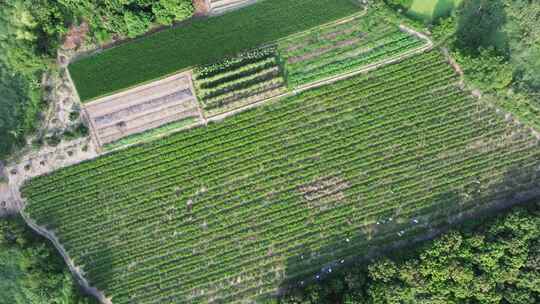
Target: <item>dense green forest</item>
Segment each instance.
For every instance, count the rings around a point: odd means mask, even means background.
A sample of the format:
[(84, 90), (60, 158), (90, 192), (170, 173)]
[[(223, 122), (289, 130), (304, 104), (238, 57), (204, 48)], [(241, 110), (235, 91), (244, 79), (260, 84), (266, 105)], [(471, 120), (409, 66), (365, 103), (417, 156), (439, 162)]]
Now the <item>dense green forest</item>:
[(46, 71), (55, 69), (55, 56), (69, 30), (70, 26), (85, 23), (89, 30), (86, 40), (92, 43), (105, 43), (117, 38), (134, 37), (145, 33), (153, 26), (171, 24), (176, 21), (184, 20), (192, 15), (194, 10), (191, 0), (127, 0), (117, 1), (101, 0), (97, 1), (47, 0), (0, 0), (0, 155), (0, 160), (5, 159), (15, 149), (24, 145), (26, 136), (37, 128), (39, 113), (44, 107), (41, 96), (44, 89), (40, 85), (42, 74)]
[(518, 208), (480, 224), (465, 226), (458, 230), (451, 231), (434, 240), (407, 251), (407, 255), (392, 254), (386, 257), (367, 264), (361, 263), (352, 266), (304, 289), (295, 290), (281, 299), (270, 302), (285, 304), (322, 304), (417, 303), (487, 303), (532, 304), (540, 302), (540, 214), (537, 206), (530, 209)]
[(84, 304), (97, 303), (94, 299), (82, 296), (60, 256), (46, 240), (33, 234), (20, 217), (16, 217), (0, 220), (0, 304)]

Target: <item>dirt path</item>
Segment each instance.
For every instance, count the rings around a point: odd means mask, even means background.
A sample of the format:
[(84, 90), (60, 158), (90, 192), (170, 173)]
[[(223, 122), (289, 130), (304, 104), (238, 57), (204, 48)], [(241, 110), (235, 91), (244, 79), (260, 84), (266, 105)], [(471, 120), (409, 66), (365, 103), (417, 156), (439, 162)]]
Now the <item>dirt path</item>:
[(462, 69), (459, 65), (455, 60), (456, 59), (452, 58), (447, 48), (442, 48), (443, 53), (449, 63), (454, 69), (459, 76), (460, 77), (460, 81), (459, 84), (461, 88), (464, 88), (465, 86), (465, 80), (464, 73)]
[(210, 9), (210, 5), (208, 2), (208, 0), (192, 0), (195, 11), (194, 12), (194, 16), (202, 17), (203, 16), (208, 16), (209, 14)]

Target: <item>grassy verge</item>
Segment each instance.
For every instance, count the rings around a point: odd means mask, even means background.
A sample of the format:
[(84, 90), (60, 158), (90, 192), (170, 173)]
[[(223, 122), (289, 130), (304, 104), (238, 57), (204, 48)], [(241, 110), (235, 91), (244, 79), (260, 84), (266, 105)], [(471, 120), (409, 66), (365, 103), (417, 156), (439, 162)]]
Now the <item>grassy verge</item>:
[(213, 62), (225, 56), (232, 55), (246, 49), (296, 33), (358, 12), (359, 7), (349, 0), (271, 0), (258, 3), (240, 10), (217, 17), (206, 19), (195, 19), (184, 25), (154, 34), (107, 50), (99, 54), (82, 59), (70, 65), (70, 71), (79, 93), (81, 100), (85, 101), (130, 87), (196, 65)]

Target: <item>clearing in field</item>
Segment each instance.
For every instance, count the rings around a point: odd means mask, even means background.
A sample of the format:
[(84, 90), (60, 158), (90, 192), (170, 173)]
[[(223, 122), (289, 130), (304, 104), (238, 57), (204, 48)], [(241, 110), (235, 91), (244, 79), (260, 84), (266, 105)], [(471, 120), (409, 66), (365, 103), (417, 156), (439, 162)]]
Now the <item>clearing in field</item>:
[(219, 16), (203, 19), (194, 19), (181, 25), (114, 47), (72, 63), (69, 67), (70, 73), (79, 93), (81, 100), (85, 101), (93, 99), (169, 75), (196, 65), (207, 64), (218, 60), (287, 36), (299, 32), (358, 13), (361, 7), (352, 0), (264, 0), (241, 9)]
[(100, 145), (106, 145), (125, 137), (130, 136), (177, 121), (200, 116), (195, 95), (192, 85), (190, 73), (181, 73), (171, 77), (97, 100), (84, 106), (84, 110), (89, 121), (92, 132)]
[(458, 7), (463, 0), (413, 0), (412, 4), (410, 8), (407, 13), (421, 20), (428, 22), (441, 17), (448, 16), (451, 12), (453, 10)]
[(40, 224), (54, 231), (72, 258), (85, 272), (90, 282), (111, 297), (114, 304), (181, 303), (245, 303), (273, 293), (284, 284), (298, 284), (327, 275), (335, 267), (397, 241), (409, 241), (441, 226), (447, 226), (463, 213), (488, 207), (497, 200), (513, 201), (526, 198), (526, 190), (540, 186), (538, 141), (527, 128), (506, 119), (503, 114), (460, 89), (455, 72), (439, 52), (429, 52), (346, 80), (312, 90), (228, 118), (221, 122), (179, 133), (157, 141), (123, 150), (31, 180), (21, 190), (27, 201), (24, 212)]

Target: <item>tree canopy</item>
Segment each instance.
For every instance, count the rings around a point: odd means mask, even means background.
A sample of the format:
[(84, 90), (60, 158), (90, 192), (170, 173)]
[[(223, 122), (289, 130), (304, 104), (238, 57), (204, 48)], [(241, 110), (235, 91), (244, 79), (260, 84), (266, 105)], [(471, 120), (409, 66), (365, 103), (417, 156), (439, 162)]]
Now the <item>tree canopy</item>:
[(27, 228), (21, 218), (1, 219), (0, 224), (0, 304), (85, 304), (98, 303), (94, 299), (81, 296), (79, 291), (62, 259), (52, 246), (46, 243), (44, 239), (36, 236)]
[(532, 304), (540, 302), (540, 212), (536, 209), (517, 209), (492, 219), (476, 227), (451, 231), (434, 240), (421, 245), (406, 256), (395, 255), (377, 260), (368, 264), (360, 263), (344, 269), (335, 275), (301, 290), (295, 290), (279, 300), (270, 300), (269, 303), (370, 304), (398, 303), (402, 304), (435, 303), (485, 303)]

